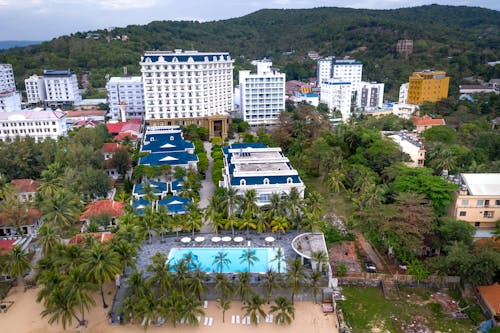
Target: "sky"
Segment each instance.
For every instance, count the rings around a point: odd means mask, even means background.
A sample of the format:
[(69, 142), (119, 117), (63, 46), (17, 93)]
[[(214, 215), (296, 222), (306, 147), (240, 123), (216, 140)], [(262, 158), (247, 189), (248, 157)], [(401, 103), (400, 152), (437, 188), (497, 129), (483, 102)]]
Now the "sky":
[(378, 9), (391, 9), (436, 3), (446, 5), (456, 5), (477, 6), (496, 10), (500, 10), (500, 0), (131, 0), (0, 0), (0, 40), (49, 40), (56, 37), (73, 33), (115, 27), (122, 27), (132, 24), (145, 24), (157, 20), (186, 20), (209, 21), (233, 18), (242, 16), (264, 8), (309, 8), (325, 6)]

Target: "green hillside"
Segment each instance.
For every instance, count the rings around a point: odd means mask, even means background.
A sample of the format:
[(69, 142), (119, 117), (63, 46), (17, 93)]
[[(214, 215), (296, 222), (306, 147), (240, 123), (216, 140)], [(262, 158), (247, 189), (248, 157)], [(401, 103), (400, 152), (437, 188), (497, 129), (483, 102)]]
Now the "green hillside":
[[(0, 62), (13, 63), (18, 86), (22, 88), (24, 78), (33, 73), (41, 73), (44, 68), (70, 68), (79, 74), (85, 71), (91, 71), (90, 80), (94, 87), (103, 87), (105, 74), (120, 75), (124, 65), (130, 74), (139, 74), (138, 60), (144, 50), (196, 49), (202, 51), (228, 51), (236, 59), (235, 68), (248, 67), (249, 61), (266, 56), (271, 58), (274, 64), (286, 71), (289, 79), (315, 76), (315, 62), (307, 59), (307, 51), (316, 50), (322, 55), (351, 56), (363, 61), (365, 80), (385, 81), (387, 89), (393, 97), (401, 83), (405, 82), (412, 71), (427, 68), (445, 69), (452, 77), (451, 93), (458, 92), (458, 84), (462, 78), (478, 74), (486, 79), (500, 76), (500, 66), (489, 67), (484, 63), (500, 59), (500, 12), (483, 8), (432, 5), (419, 7), (390, 10), (371, 10), (340, 8), (322, 8), (295, 10), (263, 10), (238, 18), (203, 23), (186, 21), (158, 21), (145, 25), (133, 25), (107, 32), (103, 30), (95, 31), (99, 39), (86, 39), (87, 32), (63, 36), (42, 44), (0, 52)], [(396, 41), (403, 38), (414, 39), (414, 53), (407, 60), (395, 54)], [(128, 35), (129, 41), (112, 40), (117, 35)]]

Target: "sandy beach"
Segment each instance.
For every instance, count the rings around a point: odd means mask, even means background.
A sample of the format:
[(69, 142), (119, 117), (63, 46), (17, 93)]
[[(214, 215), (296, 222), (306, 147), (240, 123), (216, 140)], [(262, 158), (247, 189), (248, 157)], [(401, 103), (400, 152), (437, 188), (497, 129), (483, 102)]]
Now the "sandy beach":
[[(65, 332), (60, 324), (48, 325), (48, 318), (41, 318), (39, 313), (43, 310), (43, 306), (35, 301), (38, 289), (31, 289), (24, 292), (18, 288), (12, 288), (5, 300), (15, 302), (6, 313), (0, 313), (0, 332), (5, 333), (50, 333), (67, 332), (114, 333), (122, 332), (133, 333), (144, 333), (144, 328), (139, 325), (109, 325), (106, 319), (106, 312), (103, 308), (99, 295), (95, 293), (96, 305), (86, 316), (89, 322), (88, 327), (81, 329), (76, 329), (76, 323), (67, 327)], [(160, 327), (150, 327), (147, 332), (165, 332), (186, 333), (190, 332), (207, 333), (262, 332), (288, 332), (329, 333), (338, 333), (335, 316), (331, 314), (326, 315), (322, 313), (320, 305), (309, 302), (299, 302), (295, 303), (296, 313), (295, 319), (290, 326), (280, 326), (262, 321), (258, 326), (238, 324), (231, 324), (232, 315), (243, 315), (240, 302), (231, 302), (231, 309), (226, 312), (225, 323), (222, 323), (222, 313), (216, 306), (216, 302), (210, 301), (205, 312), (207, 317), (213, 317), (213, 326), (204, 326), (202, 321), (201, 325), (197, 327), (183, 325), (179, 325), (175, 328), (169, 325), (164, 325)], [(106, 293), (106, 301), (111, 304), (113, 294)], [(264, 311), (268, 311), (267, 305)]]

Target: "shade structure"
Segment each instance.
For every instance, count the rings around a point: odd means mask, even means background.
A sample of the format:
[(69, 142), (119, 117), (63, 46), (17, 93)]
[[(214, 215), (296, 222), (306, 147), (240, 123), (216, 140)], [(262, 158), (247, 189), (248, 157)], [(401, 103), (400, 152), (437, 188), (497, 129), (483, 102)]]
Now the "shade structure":
[(222, 241), (224, 242), (228, 242), (231, 241), (231, 237), (227, 236), (223, 236), (225, 237), (222, 237)]
[(269, 236), (265, 238), (266, 243), (267, 242), (271, 242), (275, 241), (275, 238), (271, 236)]
[(191, 240), (191, 238), (189, 237), (183, 237), (181, 240), (182, 243), (189, 243)]
[(220, 242), (221, 240), (221, 238), (217, 236), (215, 236), (211, 238), (211, 241), (215, 243)]
[(234, 241), (240, 243), (241, 241), (242, 243), (244, 239), (243, 238), (243, 237), (236, 237), (235, 236)]
[(203, 237), (199, 236), (195, 238), (195, 242), (202, 242), (206, 239)]

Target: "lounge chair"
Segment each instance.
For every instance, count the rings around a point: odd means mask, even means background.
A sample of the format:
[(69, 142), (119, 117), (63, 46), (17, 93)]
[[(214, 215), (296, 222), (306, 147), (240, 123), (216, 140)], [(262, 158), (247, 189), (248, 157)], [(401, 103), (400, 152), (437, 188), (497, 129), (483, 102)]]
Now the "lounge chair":
[(207, 326), (209, 321), (209, 317), (205, 317), (204, 322), (204, 326)]
[(200, 323), (201, 321), (201, 316), (197, 316), (197, 322)]
[(203, 308), (206, 309), (208, 308), (208, 302), (206, 299), (204, 302)]
[(269, 314), (269, 323), (273, 323), (273, 314)]
[(243, 317), (242, 322), (243, 325), (246, 325), (246, 317)]
[(231, 319), (231, 323), (234, 324), (236, 323), (236, 320), (235, 315), (232, 315)]
[(210, 317), (209, 319), (208, 326), (212, 326), (213, 322), (213, 317)]
[(237, 314), (235, 320), (236, 318), (236, 324), (240, 324), (240, 316), (238, 315)]

